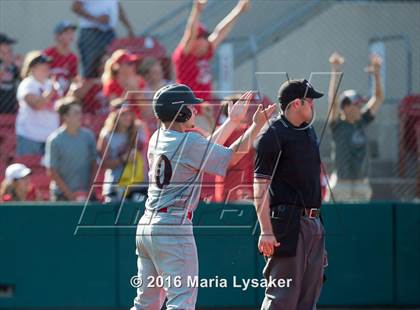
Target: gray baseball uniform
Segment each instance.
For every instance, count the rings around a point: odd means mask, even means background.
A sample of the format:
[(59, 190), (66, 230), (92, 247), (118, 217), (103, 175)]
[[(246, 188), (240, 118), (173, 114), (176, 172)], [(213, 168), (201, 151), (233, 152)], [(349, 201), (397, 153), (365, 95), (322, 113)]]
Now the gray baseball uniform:
[[(137, 296), (134, 301), (134, 309), (159, 310), (167, 296), (167, 309), (195, 309), (197, 294), (197, 288), (188, 286), (188, 278), (193, 279), (198, 276), (198, 257), (192, 227), (192, 223), (186, 214), (195, 210), (199, 200), (203, 172), (224, 176), (232, 155), (232, 151), (225, 147), (211, 143), (199, 134), (192, 132), (184, 133), (176, 131), (160, 129), (153, 134), (149, 142), (148, 157), (150, 168), (148, 198), (146, 205), (146, 212), (139, 222), (136, 240), (138, 260), (138, 276), (143, 283), (137, 290)], [(155, 282), (153, 287), (149, 282), (160, 277), (163, 281), (162, 287)]]

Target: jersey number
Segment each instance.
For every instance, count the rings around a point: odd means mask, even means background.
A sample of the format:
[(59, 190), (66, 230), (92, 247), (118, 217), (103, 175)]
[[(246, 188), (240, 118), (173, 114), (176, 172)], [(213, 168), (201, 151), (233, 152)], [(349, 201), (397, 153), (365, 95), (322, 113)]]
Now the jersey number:
[[(157, 185), (160, 189), (162, 189), (164, 185), (168, 185), (172, 176), (172, 167), (170, 161), (165, 155), (161, 155), (158, 159), (155, 168), (155, 181)], [(162, 171), (163, 173), (163, 181), (162, 178)]]

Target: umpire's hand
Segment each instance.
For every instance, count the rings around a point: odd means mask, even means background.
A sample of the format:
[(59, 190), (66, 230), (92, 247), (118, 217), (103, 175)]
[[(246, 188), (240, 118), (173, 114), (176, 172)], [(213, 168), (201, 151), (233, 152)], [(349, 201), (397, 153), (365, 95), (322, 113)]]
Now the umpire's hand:
[(277, 240), (273, 234), (261, 234), (259, 238), (258, 246), (259, 250), (264, 256), (268, 257), (273, 255), (274, 253), (274, 248), (280, 246), (280, 244)]

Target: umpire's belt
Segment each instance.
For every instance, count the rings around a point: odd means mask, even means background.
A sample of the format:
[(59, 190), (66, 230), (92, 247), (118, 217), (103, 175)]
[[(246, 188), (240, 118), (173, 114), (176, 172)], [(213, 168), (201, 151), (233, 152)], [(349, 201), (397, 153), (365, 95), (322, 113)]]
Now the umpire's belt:
[(320, 208), (303, 208), (295, 205), (283, 204), (282, 204), (270, 207), (270, 214), (272, 218), (277, 218), (282, 217), (289, 207), (290, 208), (296, 208), (301, 209), (301, 216), (307, 217), (313, 219), (318, 218), (320, 215)]

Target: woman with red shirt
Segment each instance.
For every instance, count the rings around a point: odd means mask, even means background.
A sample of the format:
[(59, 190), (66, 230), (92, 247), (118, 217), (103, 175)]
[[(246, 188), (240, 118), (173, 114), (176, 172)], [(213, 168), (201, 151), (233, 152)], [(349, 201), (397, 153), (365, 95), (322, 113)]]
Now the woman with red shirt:
[(138, 106), (133, 108), (138, 118), (140, 116), (141, 104), (144, 104), (144, 94), (139, 92), (144, 90), (145, 84), (144, 80), (137, 74), (137, 68), (136, 66), (139, 59), (137, 55), (130, 53), (128, 50), (120, 49), (114, 52), (106, 62), (104, 72), (102, 76), (103, 88), (103, 92), (105, 96), (110, 101), (116, 98), (126, 97), (130, 104), (138, 104)]

